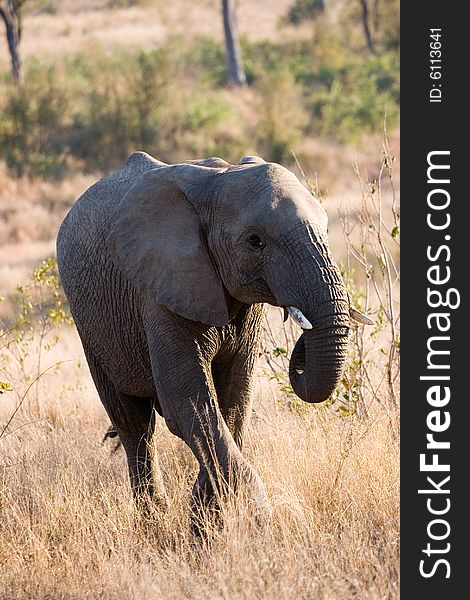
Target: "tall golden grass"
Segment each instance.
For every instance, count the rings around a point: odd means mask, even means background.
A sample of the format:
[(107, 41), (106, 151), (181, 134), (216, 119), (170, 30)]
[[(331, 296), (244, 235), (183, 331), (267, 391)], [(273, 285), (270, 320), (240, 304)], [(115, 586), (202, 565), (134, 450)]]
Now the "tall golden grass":
[[(47, 394), (47, 384), (38, 411), (29, 415), (32, 422), (1, 439), (2, 452), (0, 492), (0, 598), (166, 598), (262, 598), (277, 599), (308, 598), (397, 598), (398, 574), (398, 444), (384, 412), (369, 420), (342, 419), (327, 409), (312, 410), (306, 415), (288, 411), (277, 405), (275, 394), (266, 393), (259, 398), (244, 452), (264, 480), (273, 508), (272, 523), (265, 532), (256, 529), (244, 495), (226, 506), (222, 530), (208, 524), (207, 541), (197, 544), (188, 531), (189, 494), (197, 466), (189, 451), (159, 423), (156, 441), (170, 501), (167, 514), (154, 513), (144, 529), (137, 527), (123, 451), (112, 452), (100, 441), (108, 421), (93, 392), (71, 387), (58, 400)], [(2, 406), (2, 423), (9, 412)]]

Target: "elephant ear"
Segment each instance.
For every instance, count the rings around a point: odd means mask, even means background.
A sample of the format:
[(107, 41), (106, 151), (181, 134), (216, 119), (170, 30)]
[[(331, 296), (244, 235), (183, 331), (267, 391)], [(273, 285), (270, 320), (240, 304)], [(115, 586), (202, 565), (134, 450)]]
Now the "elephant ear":
[(116, 265), (134, 285), (151, 293), (159, 304), (188, 319), (209, 325), (220, 326), (226, 324), (229, 319), (223, 284), (210, 256), (204, 232), (196, 209), (197, 203), (208, 177), (214, 174), (215, 170), (191, 165), (176, 165), (147, 171), (124, 196), (111, 216), (111, 226), (106, 242)]

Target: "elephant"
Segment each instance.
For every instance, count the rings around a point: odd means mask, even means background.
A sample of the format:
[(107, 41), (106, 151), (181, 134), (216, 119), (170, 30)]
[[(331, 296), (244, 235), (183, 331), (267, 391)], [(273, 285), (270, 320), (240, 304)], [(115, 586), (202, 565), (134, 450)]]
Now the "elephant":
[(258, 351), (264, 303), (280, 307), (304, 329), (295, 345), (289, 364), (289, 376), (294, 392), (308, 404), (326, 401), (338, 384), (346, 358), (351, 317), (367, 322), (367, 317), (353, 310), (342, 277), (329, 249), (327, 238), (327, 216), (324, 208), (289, 169), (254, 156), (245, 156), (235, 166), (217, 157), (168, 165), (143, 152), (134, 152), (120, 169), (96, 182), (76, 201), (62, 222), (57, 238), (58, 269), (96, 389), (124, 448), (134, 497), (155, 504), (168, 502), (158, 467), (149, 449), (158, 413), (170, 431), (188, 445), (199, 464), (199, 473), (192, 489), (191, 514), (198, 515), (223, 495), (244, 485), (257, 515), (269, 520), (270, 506), (262, 480), (242, 454), (242, 445), (252, 407), (253, 374)]

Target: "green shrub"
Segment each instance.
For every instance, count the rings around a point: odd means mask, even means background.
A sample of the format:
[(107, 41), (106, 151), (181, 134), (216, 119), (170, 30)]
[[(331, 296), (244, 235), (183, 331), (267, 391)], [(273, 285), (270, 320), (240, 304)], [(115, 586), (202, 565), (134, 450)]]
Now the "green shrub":
[(313, 123), (314, 131), (347, 142), (355, 141), (365, 132), (373, 132), (379, 130), (386, 116), (389, 126), (394, 126), (398, 118), (398, 66), (390, 56), (372, 57), (365, 61), (351, 62), (348, 66), (341, 70), (329, 89), (312, 94), (309, 105), (314, 118)]
[(289, 10), (286, 17), (287, 22), (294, 25), (298, 25), (303, 21), (309, 19), (314, 19), (316, 16), (324, 11), (324, 0), (295, 0), (295, 1)]
[(390, 126), (398, 119), (399, 86), (398, 54), (394, 50), (365, 58), (355, 54), (333, 26), (329, 27), (324, 14), (325, 26), (317, 27), (312, 38), (281, 42), (241, 40), (250, 92), (226, 89), (225, 51), (221, 43), (203, 36), (193, 39), (176, 36), (159, 49), (146, 52), (120, 49), (108, 54), (98, 45), (92, 45), (85, 51), (63, 56), (53, 66), (34, 60), (24, 61), (24, 83), (14, 87), (8, 75), (3, 75), (4, 84), (0, 90), (0, 157), (14, 173), (61, 178), (70, 168), (105, 172), (117, 167), (134, 149), (144, 150), (169, 163), (216, 153), (237, 162), (241, 153), (258, 152), (272, 160), (289, 163), (291, 152), (304, 135), (327, 136), (345, 142), (358, 139), (362, 132), (380, 130), (386, 112)]
[(8, 87), (3, 101), (0, 105), (0, 136), (2, 140), (1, 155), (6, 164), (18, 175), (27, 174), (56, 177), (62, 175), (66, 166), (63, 147), (65, 124), (64, 115), (68, 113), (69, 96), (66, 86), (61, 82), (56, 68), (44, 66), (34, 59), (28, 63), (27, 76), (23, 85)]
[(292, 75), (288, 70), (284, 69), (270, 76), (266, 75), (260, 78), (257, 89), (259, 96), (258, 115), (259, 119), (255, 134), (258, 146), (264, 158), (281, 163), (289, 163), (293, 160), (290, 151), (299, 140), (303, 130), (309, 121), (304, 106), (301, 87), (296, 84)]
[(258, 79), (277, 72), (281, 69), (286, 68), (290, 54), (290, 47), (287, 45), (279, 44), (269, 40), (264, 40), (253, 42), (244, 37), (241, 38), (242, 52), (244, 60), (244, 66), (248, 84), (253, 84)]
[[(90, 169), (97, 168), (109, 170), (124, 160), (134, 148), (147, 148), (154, 146), (158, 135), (159, 113), (162, 104), (167, 101), (168, 68), (166, 55), (158, 50), (147, 53), (137, 53), (119, 52), (110, 57), (100, 53), (91, 64), (89, 60), (80, 60), (77, 76), (82, 80), (84, 102), (76, 108), (71, 129), (70, 147), (73, 154), (83, 160)], [(96, 78), (96, 85), (90, 85), (91, 78)]]
[(227, 82), (225, 50), (223, 44), (207, 36), (197, 36), (191, 46), (183, 54), (182, 60), (184, 63), (187, 74), (197, 74), (198, 81), (214, 86), (224, 86)]

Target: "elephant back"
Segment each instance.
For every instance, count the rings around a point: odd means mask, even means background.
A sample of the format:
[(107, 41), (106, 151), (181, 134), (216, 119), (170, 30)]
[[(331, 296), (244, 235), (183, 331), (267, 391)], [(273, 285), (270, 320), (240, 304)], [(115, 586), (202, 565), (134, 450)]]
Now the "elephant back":
[(141, 177), (148, 170), (167, 166), (144, 152), (134, 152), (119, 170), (99, 180), (85, 191), (72, 206), (62, 223), (58, 233), (56, 247), (59, 270), (64, 289), (72, 287), (73, 282), (77, 282), (79, 273), (102, 260), (106, 252), (104, 240), (109, 227), (109, 219), (114, 209), (124, 195)]
[(64, 221), (64, 226), (68, 219), (86, 222), (90, 226), (94, 225), (99, 226), (109, 215), (127, 191), (139, 180), (143, 173), (149, 170), (167, 165), (143, 152), (134, 152), (119, 170), (101, 179), (91, 186), (80, 196), (72, 207)]

